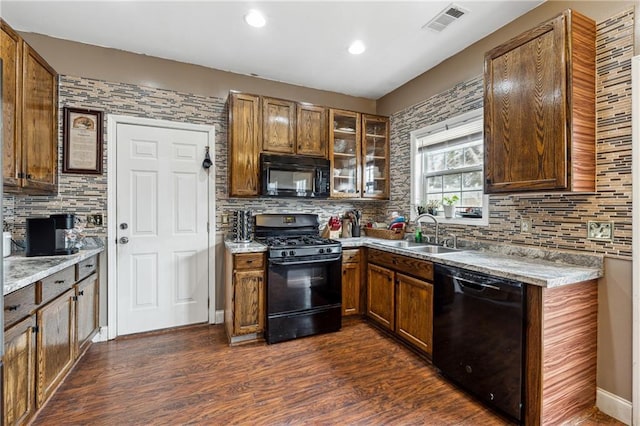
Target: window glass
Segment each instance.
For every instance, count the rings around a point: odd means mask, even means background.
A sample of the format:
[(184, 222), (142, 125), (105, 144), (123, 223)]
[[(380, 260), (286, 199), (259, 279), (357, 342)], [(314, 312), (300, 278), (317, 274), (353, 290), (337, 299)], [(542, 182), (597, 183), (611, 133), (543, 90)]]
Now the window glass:
[[(412, 142), (415, 155), (413, 160), (412, 177), (413, 186), (412, 191), (414, 205), (434, 205), (433, 200), (442, 206), (444, 197), (457, 197), (454, 219), (480, 218), (488, 216), (487, 199), (483, 191), (483, 167), (484, 155), (482, 114), (481, 110), (412, 132)], [(439, 208), (438, 215), (443, 216), (443, 209)]]

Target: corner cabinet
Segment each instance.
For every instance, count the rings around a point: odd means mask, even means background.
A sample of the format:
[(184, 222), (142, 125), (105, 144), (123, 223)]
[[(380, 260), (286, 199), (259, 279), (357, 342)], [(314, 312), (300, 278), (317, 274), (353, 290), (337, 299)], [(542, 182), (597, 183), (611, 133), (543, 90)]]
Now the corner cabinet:
[(233, 254), (226, 250), (225, 255), (225, 327), (230, 344), (239, 343), (263, 338), (265, 322), (265, 253), (247, 253)]
[(485, 193), (511, 193), (529, 191), (562, 191), (591, 192), (595, 190), (595, 22), (571, 9), (561, 15), (534, 28), (486, 53), (484, 71), (485, 169)]
[(373, 249), (370, 249), (368, 255), (367, 308), (367, 316), (380, 326), (394, 333), (400, 338), (425, 354), (432, 355), (433, 309), (433, 264), (430, 262)]
[(388, 199), (389, 195), (389, 118), (370, 115), (349, 111), (330, 109), (329, 114), (330, 129), (329, 136), (329, 156), (331, 163), (332, 175), (331, 197), (338, 198), (357, 198)]
[(3, 167), (4, 191), (31, 194), (54, 194), (57, 190), (58, 130), (58, 94), (57, 89), (58, 77), (56, 71), (36, 52), (4, 21), (0, 19), (1, 55), (3, 62), (3, 116), (5, 120), (3, 132), (3, 141), (4, 163)]

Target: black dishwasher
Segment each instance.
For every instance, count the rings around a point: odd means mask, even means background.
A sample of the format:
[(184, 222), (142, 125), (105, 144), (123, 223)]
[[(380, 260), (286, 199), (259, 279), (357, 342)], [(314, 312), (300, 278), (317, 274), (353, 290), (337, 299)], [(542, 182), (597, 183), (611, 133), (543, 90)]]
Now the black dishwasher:
[(443, 374), (490, 406), (518, 421), (522, 421), (525, 285), (519, 282), (452, 267), (436, 265), (434, 281), (433, 363)]

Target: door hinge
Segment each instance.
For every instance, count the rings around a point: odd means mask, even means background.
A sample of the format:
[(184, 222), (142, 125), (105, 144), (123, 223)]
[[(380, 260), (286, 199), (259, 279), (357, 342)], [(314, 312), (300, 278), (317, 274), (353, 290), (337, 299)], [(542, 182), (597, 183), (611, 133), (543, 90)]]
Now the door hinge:
[(210, 222), (207, 222), (207, 233), (210, 233)]

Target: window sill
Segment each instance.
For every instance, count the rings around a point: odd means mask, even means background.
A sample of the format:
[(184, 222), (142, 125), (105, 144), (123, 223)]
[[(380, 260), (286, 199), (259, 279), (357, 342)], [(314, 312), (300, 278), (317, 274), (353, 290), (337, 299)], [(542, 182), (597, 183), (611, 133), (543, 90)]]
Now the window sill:
[[(446, 218), (443, 216), (435, 216), (439, 224), (459, 225), (472, 226), (487, 226), (489, 225), (488, 221), (488, 217), (486, 215), (481, 218)], [(430, 221), (425, 221), (426, 225)]]

